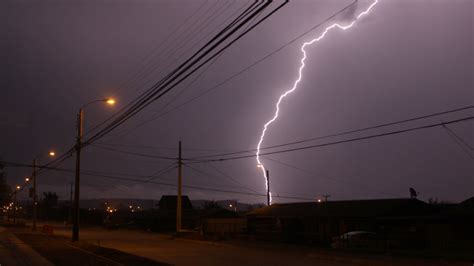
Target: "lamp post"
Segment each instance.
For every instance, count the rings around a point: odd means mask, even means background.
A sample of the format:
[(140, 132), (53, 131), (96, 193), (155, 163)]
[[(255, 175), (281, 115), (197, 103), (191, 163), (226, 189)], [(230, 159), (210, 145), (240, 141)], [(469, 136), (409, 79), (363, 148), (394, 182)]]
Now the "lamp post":
[[(33, 184), (33, 219), (32, 230), (36, 232), (37, 226), (37, 210), (38, 206), (37, 195), (37, 162), (42, 156), (42, 154), (38, 154), (33, 160), (33, 170), (32, 174)], [(55, 157), (55, 151), (51, 151), (47, 154), (51, 157)], [(30, 178), (27, 178), (26, 182), (28, 182)]]
[(76, 168), (75, 175), (74, 198), (73, 225), (72, 230), (72, 241), (79, 241), (79, 214), (80, 210), (79, 206), (80, 192), (80, 157), (82, 144), (83, 132), (83, 118), (84, 114), (83, 110), (91, 104), (100, 102), (104, 102), (110, 105), (114, 105), (116, 100), (109, 98), (107, 99), (103, 99), (92, 101), (86, 104), (80, 108), (78, 113), (77, 120), (77, 125), (76, 150)]
[(13, 203), (14, 201), (13, 206), (13, 223), (16, 224), (16, 218), (17, 202), (17, 194), (21, 187), (18, 184), (15, 188), (14, 198)]

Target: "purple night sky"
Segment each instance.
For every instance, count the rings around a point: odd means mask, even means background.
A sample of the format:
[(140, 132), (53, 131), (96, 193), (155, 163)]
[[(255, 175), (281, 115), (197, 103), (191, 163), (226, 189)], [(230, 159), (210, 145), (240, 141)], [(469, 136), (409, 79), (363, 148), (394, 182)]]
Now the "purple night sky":
[[(85, 110), (85, 127), (86, 131), (132, 100), (203, 43), (232, 14), (249, 2), (245, 1), (190, 0), (170, 1), (2, 1), (0, 8), (2, 40), (0, 46), (2, 54), (0, 108), (0, 159), (7, 161), (30, 163), (34, 156), (52, 148), (60, 153), (74, 144), (77, 109), (89, 101), (111, 96), (117, 99), (117, 106), (93, 105)], [(473, 67), (473, 24), (474, 2), (470, 0), (381, 0), (371, 13), (349, 31), (333, 31), (321, 42), (307, 49), (308, 59), (299, 88), (283, 103), (280, 117), (269, 129), (263, 146), (270, 146), (454, 109), (474, 104)], [(179, 140), (183, 141), (183, 156), (187, 158), (210, 154), (255, 149), (263, 125), (273, 114), (275, 101), (295, 80), (301, 56), (300, 44), (320, 34), (323, 27), (311, 32), (261, 63), (207, 94), (177, 109), (173, 109), (227, 78), (320, 22), (351, 2), (351, 0), (293, 1), (230, 48), (193, 83), (194, 76), (165, 98), (158, 101), (99, 141), (105, 147), (133, 152), (175, 157)], [(392, 136), (268, 156), (262, 159), (271, 172), (271, 187), (274, 195), (309, 198), (330, 194), (331, 200), (346, 199), (408, 197), (409, 186), (419, 190), (422, 201), (430, 198), (458, 202), (474, 195), (474, 150), (462, 149), (441, 126)], [(197, 164), (184, 168), (183, 184), (265, 194), (265, 184), (254, 158)], [(132, 176), (153, 174), (174, 162), (114, 152), (90, 145), (82, 153), (82, 169)], [(164, 194), (176, 194), (176, 188), (82, 175), (82, 198), (159, 198)], [(73, 173), (49, 172), (38, 177), (39, 191), (56, 191), (62, 200), (68, 198), (69, 186), (74, 177)], [(357, 134), (311, 142), (317, 144), (472, 116), (474, 112), (470, 110)], [(238, 199), (244, 202), (264, 202), (266, 197), (185, 189), (191, 199)], [(474, 122), (465, 121), (448, 126), (469, 145), (474, 147)], [(9, 183), (13, 185), (31, 173), (29, 168), (6, 168)], [(155, 180), (166, 183), (176, 183), (177, 169)], [(167, 110), (173, 110), (140, 127), (135, 126)], [(60, 167), (74, 170), (74, 158), (70, 158)], [(356, 13), (372, 2), (360, 0)], [(344, 21), (351, 17), (350, 11), (333, 21)], [(208, 19), (202, 29), (197, 26)], [(275, 202), (292, 200), (275, 198)]]

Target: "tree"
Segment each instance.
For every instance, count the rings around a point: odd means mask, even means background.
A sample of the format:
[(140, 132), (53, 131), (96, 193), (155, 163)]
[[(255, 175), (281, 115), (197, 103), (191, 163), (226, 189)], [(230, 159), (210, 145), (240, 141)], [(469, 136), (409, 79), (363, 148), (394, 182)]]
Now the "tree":
[(56, 208), (58, 205), (58, 195), (54, 192), (43, 192), (43, 198), (41, 203), (41, 207), (43, 218), (49, 219), (50, 218), (57, 218), (58, 213), (58, 209)]
[(204, 209), (205, 211), (218, 210), (223, 208), (216, 202), (217, 201), (212, 200), (210, 201), (206, 201), (204, 204), (203, 210)]
[(54, 192), (43, 192), (43, 207), (44, 205), (46, 209), (48, 209), (52, 207), (56, 207), (58, 203), (58, 195)]
[(0, 161), (0, 203), (3, 203), (4, 200), (7, 200), (11, 192), (11, 187), (7, 184), (6, 179), (6, 173), (4, 170), (4, 166)]

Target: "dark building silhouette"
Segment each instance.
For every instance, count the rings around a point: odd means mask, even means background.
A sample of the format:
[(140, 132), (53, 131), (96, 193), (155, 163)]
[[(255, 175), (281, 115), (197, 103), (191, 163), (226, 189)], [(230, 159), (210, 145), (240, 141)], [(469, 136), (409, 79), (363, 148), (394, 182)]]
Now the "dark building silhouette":
[[(158, 204), (158, 215), (157, 219), (155, 223), (159, 230), (167, 230), (172, 231), (176, 229), (177, 198), (177, 195), (163, 195), (160, 200)], [(182, 227), (190, 229), (195, 227), (195, 223), (197, 219), (197, 214), (193, 208), (192, 204), (188, 196), (183, 195), (181, 199), (182, 199)]]
[(403, 248), (418, 249), (430, 247), (439, 247), (448, 243), (456, 245), (461, 245), (458, 240), (462, 239), (465, 246), (472, 244), (473, 204), (474, 200), (472, 199), (447, 209), (415, 199), (377, 199), (373, 200), (358, 200), (275, 204), (252, 211), (248, 215), (248, 231), (260, 238), (288, 241), (309, 242), (328, 246), (334, 238), (351, 231), (366, 231), (373, 232), (377, 235), (376, 246), (380, 248)]

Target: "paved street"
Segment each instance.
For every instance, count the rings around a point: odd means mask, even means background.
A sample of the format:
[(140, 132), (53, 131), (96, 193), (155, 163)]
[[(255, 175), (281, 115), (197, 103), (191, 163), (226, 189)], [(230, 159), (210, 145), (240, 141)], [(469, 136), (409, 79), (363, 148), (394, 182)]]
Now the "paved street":
[[(248, 243), (208, 242), (180, 239), (173, 239), (168, 235), (126, 230), (105, 230), (101, 228), (82, 228), (81, 233), (81, 240), (120, 250), (129, 253), (167, 263), (178, 265), (281, 265), (472, 265), (471, 263), (453, 262), (438, 260), (393, 258), (384, 256), (341, 254), (337, 254), (308, 247), (269, 243)], [(64, 228), (54, 230), (56, 234), (70, 237), (70, 229)]]

